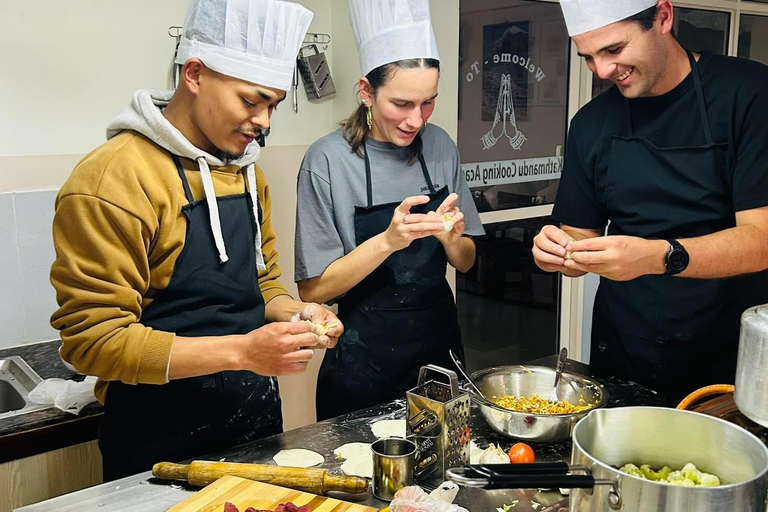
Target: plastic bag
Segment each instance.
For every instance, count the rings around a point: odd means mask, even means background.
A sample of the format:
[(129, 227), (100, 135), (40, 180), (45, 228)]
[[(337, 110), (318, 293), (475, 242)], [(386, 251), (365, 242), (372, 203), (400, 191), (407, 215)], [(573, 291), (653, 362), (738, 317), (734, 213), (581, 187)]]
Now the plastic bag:
[(56, 378), (46, 379), (36, 386), (28, 395), (29, 400), (35, 403), (45, 405), (52, 405), (63, 411), (77, 415), (85, 405), (97, 400), (94, 394), (94, 387), (97, 380), (96, 376), (87, 376), (83, 382), (78, 382)]
[(443, 500), (430, 496), (418, 486), (411, 486), (398, 490), (390, 504), (390, 512), (468, 512), (467, 510), (459, 506)]

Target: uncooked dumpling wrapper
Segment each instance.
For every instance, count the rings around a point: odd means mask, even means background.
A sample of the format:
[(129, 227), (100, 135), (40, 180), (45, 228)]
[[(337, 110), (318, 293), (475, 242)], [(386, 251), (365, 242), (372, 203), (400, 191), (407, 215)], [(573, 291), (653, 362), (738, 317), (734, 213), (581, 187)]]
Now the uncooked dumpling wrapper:
[(373, 433), (377, 438), (397, 437), (406, 438), (406, 420), (381, 420), (372, 424), (371, 429)]
[(343, 473), (349, 476), (357, 476), (367, 478), (373, 478), (373, 463), (372, 456), (365, 458), (354, 458), (346, 460), (342, 463), (341, 468)]
[(308, 468), (322, 464), (325, 460), (321, 454), (310, 450), (302, 449), (291, 449), (287, 450), (281, 450), (272, 458), (278, 466), (282, 466)]
[(371, 443), (353, 442), (351, 443), (347, 443), (335, 449), (334, 454), (337, 458), (346, 460), (365, 457), (370, 459), (372, 456)]
[(322, 336), (326, 334), (332, 328), (336, 326), (339, 322), (333, 321), (329, 322), (325, 324), (317, 323), (310, 320), (303, 320), (307, 323), (314, 326), (317, 335)]

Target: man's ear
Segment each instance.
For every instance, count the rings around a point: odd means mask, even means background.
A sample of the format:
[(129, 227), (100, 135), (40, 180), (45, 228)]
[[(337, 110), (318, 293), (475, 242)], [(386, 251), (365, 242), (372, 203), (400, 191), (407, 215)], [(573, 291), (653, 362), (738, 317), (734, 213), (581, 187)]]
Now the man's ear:
[(180, 82), (193, 94), (197, 94), (199, 90), (200, 80), (205, 68), (204, 64), (198, 58), (191, 58), (186, 61), (183, 66), (181, 72), (181, 78)]
[(674, 8), (668, 0), (659, 0), (657, 5), (658, 11), (657, 23), (658, 21), (661, 33), (661, 34), (665, 35), (673, 31), (674, 25)]

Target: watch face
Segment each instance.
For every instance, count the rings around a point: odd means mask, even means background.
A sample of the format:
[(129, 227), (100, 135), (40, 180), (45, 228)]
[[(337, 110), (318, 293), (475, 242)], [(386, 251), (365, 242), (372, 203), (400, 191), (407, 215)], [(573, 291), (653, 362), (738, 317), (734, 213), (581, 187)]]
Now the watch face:
[(689, 261), (689, 257), (687, 253), (683, 250), (675, 250), (670, 254), (669, 263), (671, 268), (675, 271), (680, 271), (684, 270), (687, 266)]

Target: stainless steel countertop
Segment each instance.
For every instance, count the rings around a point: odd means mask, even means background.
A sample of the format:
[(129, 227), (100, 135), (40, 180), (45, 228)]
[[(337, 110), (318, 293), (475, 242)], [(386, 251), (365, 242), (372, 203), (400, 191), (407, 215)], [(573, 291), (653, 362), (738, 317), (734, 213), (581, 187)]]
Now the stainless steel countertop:
[(161, 512), (182, 501), (199, 489), (182, 487), (168, 482), (153, 479), (150, 471), (119, 480), (99, 485), (21, 508), (14, 510), (26, 512), (53, 511), (64, 512), (79, 512), (83, 511), (116, 512), (140, 511), (145, 512)]
[[(333, 449), (347, 442), (371, 442), (375, 440), (369, 426), (377, 420), (404, 418), (405, 400), (397, 400), (392, 402), (307, 426), (237, 447), (222, 453), (200, 458), (210, 460), (223, 460), (237, 462), (273, 463), (271, 457), (282, 448), (306, 448), (324, 455), (327, 461), (321, 466), (338, 474), (341, 462), (334, 459)], [(184, 500), (199, 489), (153, 478), (150, 471), (16, 509), (19, 512), (90, 512), (161, 512)], [(545, 506), (563, 499), (559, 492), (538, 493), (534, 491), (514, 490), (487, 491), (480, 489), (462, 488), (455, 502), (472, 511), (493, 511), (502, 505), (519, 500), (514, 512), (542, 512), (543, 507), (533, 503)], [(480, 446), (487, 446), (488, 442), (501, 443), (506, 447), (514, 442), (492, 433), (478, 410), (474, 410), (472, 422), (473, 438)], [(567, 460), (570, 455), (570, 442), (535, 446), (539, 460)], [(330, 493), (336, 498), (382, 508), (388, 504), (373, 497), (370, 491), (357, 495)]]
[[(404, 418), (405, 400), (401, 399), (333, 419), (324, 421), (229, 449), (224, 452), (196, 458), (206, 460), (273, 464), (272, 456), (283, 448), (306, 448), (322, 454), (326, 459), (322, 467), (339, 474), (341, 462), (334, 458), (333, 450), (346, 442), (373, 442), (375, 438), (370, 429), (370, 424), (382, 419)], [(116, 481), (100, 485), (17, 509), (16, 512), (121, 512), (126, 511), (161, 512), (184, 500), (199, 489), (152, 478), (150, 471)], [(557, 491), (539, 492), (532, 490), (489, 490), (462, 488), (455, 502), (473, 512), (494, 512), (496, 508), (518, 500), (513, 512), (547, 512), (544, 508), (565, 498)], [(637, 384), (608, 379), (603, 381), (610, 394), (609, 407), (636, 405), (668, 405), (653, 393)], [(493, 432), (484, 420), (477, 406), (473, 402), (471, 418), (472, 439), (484, 449), (490, 441), (507, 449), (515, 442)], [(558, 443), (531, 443), (538, 461), (570, 461), (571, 441)], [(369, 491), (358, 495), (332, 494), (336, 498), (380, 508), (388, 504), (374, 498)], [(569, 361), (566, 369), (588, 374), (587, 366)]]

